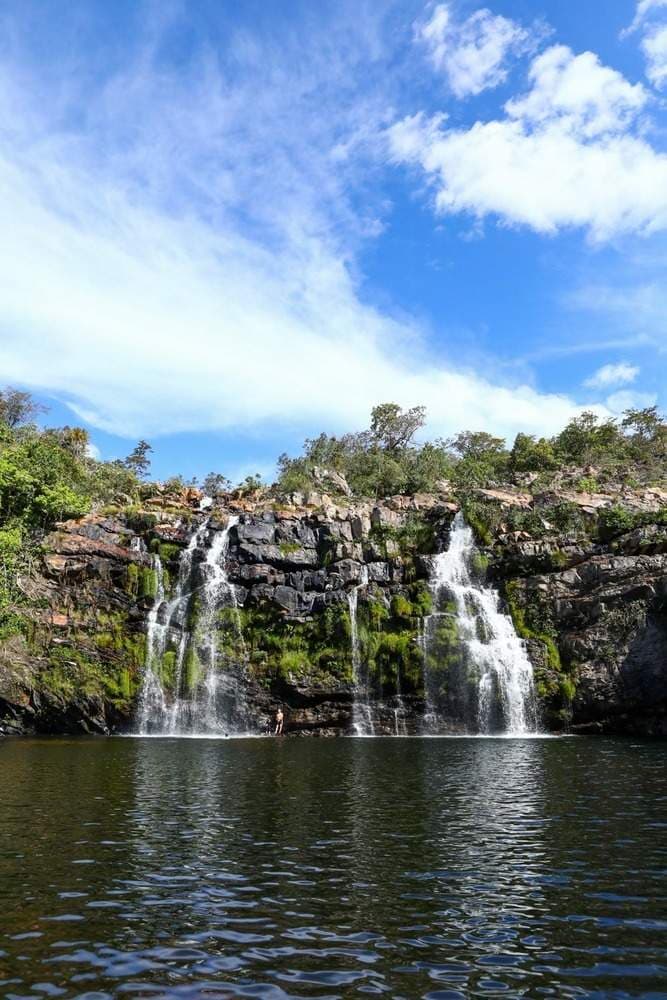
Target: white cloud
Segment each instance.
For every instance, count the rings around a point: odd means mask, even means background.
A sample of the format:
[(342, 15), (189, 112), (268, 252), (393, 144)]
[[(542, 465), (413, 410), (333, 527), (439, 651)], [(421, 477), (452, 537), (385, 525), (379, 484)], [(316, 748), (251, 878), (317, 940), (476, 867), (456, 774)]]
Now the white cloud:
[(667, 82), (667, 24), (660, 20), (660, 13), (667, 8), (667, 0), (639, 0), (633, 21), (630, 26), (621, 33), (621, 37), (627, 36), (641, 28), (643, 36), (640, 44), (646, 59), (646, 77), (656, 89), (661, 89)]
[(428, 117), (422, 113), (404, 118), (387, 130), (393, 161), (411, 163), (422, 168), (435, 188), (435, 208), (442, 213), (466, 212), (479, 219), (491, 214), (505, 223), (525, 225), (541, 233), (553, 233), (565, 227), (584, 227), (597, 242), (627, 232), (647, 233), (667, 228), (667, 158), (629, 129), (647, 99), (642, 86), (630, 84), (617, 72), (602, 65), (592, 52), (576, 56), (564, 46), (552, 46), (533, 61), (530, 71), (531, 90), (505, 104), (506, 116), (462, 129), (449, 128), (443, 115)]
[[(275, 427), (341, 430), (365, 425), (371, 405), (390, 398), (404, 405), (426, 404), (432, 433), (447, 434), (468, 425), (510, 435), (520, 429), (544, 435), (555, 431), (580, 409), (570, 398), (488, 380), (428, 351), (416, 326), (364, 303), (355, 280), (355, 250), (375, 213), (369, 196), (367, 217), (358, 218), (348, 191), (364, 192), (360, 149), (383, 121), (386, 97), (364, 100), (359, 82), (374, 71), (357, 21), (343, 36), (328, 30), (324, 58), (306, 53), (301, 41), (268, 51), (237, 41), (231, 71), (206, 55), (174, 72), (152, 61), (160, 46), (140, 47), (120, 76), (111, 76), (100, 89), (67, 90), (61, 108), (53, 96), (35, 87), (28, 102), (25, 72), (0, 77), (0, 186), (3, 238), (0, 244), (0, 370), (4, 379), (58, 395), (93, 426), (132, 437), (191, 430)], [(77, 67), (59, 67), (70, 82), (76, 80)]]
[(0, 184), (10, 196), (5, 208), (5, 237), (0, 248), (0, 312), (3, 330), (0, 346), (0, 366), (5, 378), (68, 396), (79, 416), (107, 431), (136, 436), (208, 428), (247, 427), (267, 422), (303, 427), (321, 424), (341, 428), (364, 426), (373, 403), (392, 398), (406, 405), (427, 404), (434, 432), (449, 433), (465, 423), (511, 433), (522, 426), (545, 433), (559, 427), (577, 408), (565, 397), (541, 394), (528, 387), (507, 388), (420, 356), (413, 330), (361, 303), (345, 265), (324, 243), (303, 243), (280, 254), (270, 253), (230, 231), (220, 234), (197, 222), (179, 222), (135, 208), (117, 194), (91, 188), (94, 180), (79, 175), (68, 180), (63, 199), (80, 209), (76, 192), (84, 187), (91, 196), (91, 205), (74, 221), (61, 215), (52, 204), (38, 204), (37, 193), (5, 168), (0, 170)]
[(579, 138), (593, 138), (601, 135), (625, 130), (646, 103), (647, 96), (641, 84), (632, 85), (619, 72), (600, 64), (598, 57), (592, 52), (585, 52), (577, 56), (565, 45), (554, 45), (533, 60), (528, 75), (532, 88), (528, 93), (506, 103), (506, 111), (511, 118), (535, 127), (557, 122)]
[(622, 34), (628, 34), (638, 29), (651, 14), (660, 9), (667, 7), (667, 0), (638, 0), (635, 12), (634, 18), (631, 24)]
[(619, 385), (623, 385), (631, 383), (635, 381), (640, 371), (639, 367), (624, 363), (618, 363), (616, 364), (607, 364), (601, 367), (591, 376), (585, 380), (584, 385), (590, 388), (607, 388)]
[(642, 48), (646, 56), (647, 62), (646, 74), (651, 83), (658, 89), (662, 89), (667, 83), (667, 24), (648, 31), (642, 42)]
[(416, 37), (426, 48), (430, 62), (436, 70), (445, 76), (452, 91), (459, 98), (478, 94), (486, 89), (498, 86), (507, 78), (507, 62), (511, 54), (523, 51), (528, 41), (528, 33), (520, 26), (507, 18), (493, 14), (487, 9), (477, 10), (463, 22), (455, 22), (448, 3), (442, 3), (435, 6), (428, 21), (416, 26)]
[(628, 390), (621, 390), (607, 397), (606, 401), (606, 405), (613, 415), (618, 416), (630, 409), (641, 409), (655, 405), (657, 401), (656, 394), (636, 392)]

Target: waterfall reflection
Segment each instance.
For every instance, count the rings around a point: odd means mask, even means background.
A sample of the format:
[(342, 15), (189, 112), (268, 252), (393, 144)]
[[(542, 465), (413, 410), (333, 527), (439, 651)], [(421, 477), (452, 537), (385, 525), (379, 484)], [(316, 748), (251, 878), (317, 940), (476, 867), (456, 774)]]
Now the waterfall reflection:
[(659, 889), (663, 868), (664, 754), (658, 745), (613, 741), (468, 739), (466, 740), (69, 740), (1, 744), (0, 893), (4, 930), (0, 985), (8, 996), (155, 995), (167, 1000), (244, 997), (345, 997), (367, 992), (398, 997), (536, 996), (630, 995), (641, 975), (645, 994), (658, 996), (664, 979), (658, 932), (665, 929)]

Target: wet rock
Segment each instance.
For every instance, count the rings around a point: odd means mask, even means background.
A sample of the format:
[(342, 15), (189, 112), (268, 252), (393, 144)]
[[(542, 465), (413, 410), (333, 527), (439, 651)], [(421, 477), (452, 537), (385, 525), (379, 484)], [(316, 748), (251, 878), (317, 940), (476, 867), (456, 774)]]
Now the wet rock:
[(289, 586), (276, 586), (273, 597), (274, 602), (281, 608), (292, 614), (300, 614), (305, 613), (311, 610), (314, 599), (314, 595), (305, 592), (301, 592)]
[(242, 547), (249, 547), (253, 548), (260, 545), (275, 542), (276, 529), (275, 524), (271, 522), (261, 521), (254, 521), (252, 522), (245, 522), (237, 524), (233, 530), (236, 539)]
[(360, 582), (362, 578), (362, 567), (361, 563), (348, 559), (343, 559), (333, 565), (332, 569), (336, 572), (343, 584), (356, 583)]
[(388, 564), (383, 562), (374, 562), (368, 564), (368, 576), (370, 581), (378, 583), (384, 583), (389, 581), (391, 577), (390, 568)]
[(254, 564), (240, 564), (237, 571), (235, 578), (250, 584), (259, 583), (283, 584), (285, 581), (285, 573), (274, 566), (264, 563), (256, 563)]

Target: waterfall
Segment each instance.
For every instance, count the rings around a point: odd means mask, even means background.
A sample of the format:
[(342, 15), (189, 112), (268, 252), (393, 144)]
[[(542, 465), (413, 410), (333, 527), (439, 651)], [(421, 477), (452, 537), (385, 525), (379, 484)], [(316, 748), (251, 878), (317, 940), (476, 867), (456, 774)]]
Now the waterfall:
[(139, 704), (139, 714), (140, 732), (146, 732), (151, 719), (165, 714), (167, 709), (165, 695), (160, 676), (160, 669), (166, 638), (167, 626), (159, 621), (159, 614), (164, 602), (164, 573), (162, 563), (158, 555), (151, 556), (152, 569), (155, 576), (155, 594), (152, 606), (147, 616), (146, 649), (145, 666)]
[(347, 593), (350, 622), (351, 651), (354, 689), (353, 716), (353, 726), (354, 734), (360, 736), (374, 736), (374, 727), (370, 702), (370, 679), (367, 665), (362, 660), (359, 640), (357, 615), (359, 590), (368, 586), (368, 570), (366, 565), (362, 565), (360, 582)]
[(394, 717), (394, 736), (403, 736), (407, 735), (406, 715), (406, 711), (402, 696), (400, 669), (400, 663), (397, 663), (396, 684), (396, 694), (394, 698), (394, 707), (393, 711)]
[(206, 576), (202, 596), (202, 614), (200, 623), (206, 662), (203, 686), (205, 694), (203, 700), (198, 704), (194, 714), (194, 723), (197, 731), (224, 731), (230, 727), (229, 712), (220, 715), (219, 697), (232, 702), (228, 708), (245, 708), (244, 704), (233, 706), (242, 693), (235, 676), (219, 669), (218, 645), (216, 620), (221, 603), (226, 599), (231, 610), (236, 638), (245, 654), (239, 611), (234, 586), (229, 581), (226, 565), (229, 546), (229, 532), (238, 522), (238, 516), (229, 517), (226, 528), (216, 534), (208, 551), (204, 565)]
[(431, 583), (435, 611), (426, 619), (421, 639), (425, 667), (426, 729), (432, 731), (438, 729), (441, 719), (449, 724), (463, 724), (468, 730), (483, 734), (497, 732), (520, 734), (536, 731), (536, 707), (532, 667), (523, 643), (516, 633), (510, 617), (500, 611), (498, 592), (475, 581), (473, 564), (476, 553), (472, 531), (458, 512), (452, 525), (449, 548), (434, 558)]
[[(143, 735), (153, 732), (173, 732), (177, 730), (181, 706), (179, 696), (183, 662), (189, 636), (185, 630), (183, 618), (185, 605), (192, 589), (191, 580), (194, 552), (201, 542), (209, 523), (204, 521), (192, 536), (179, 561), (179, 571), (172, 598), (165, 605), (164, 572), (159, 555), (152, 556), (153, 568), (157, 578), (156, 597), (147, 619), (146, 660), (139, 703), (139, 732)], [(176, 693), (170, 708), (161, 675), (164, 655), (167, 650), (170, 628), (180, 624), (182, 630), (176, 656), (174, 689)], [(163, 623), (158, 622), (158, 615), (164, 604)]]
[[(147, 620), (147, 654), (139, 706), (139, 734), (183, 735), (228, 733), (244, 728), (245, 702), (238, 676), (220, 668), (216, 620), (221, 607), (227, 605), (232, 613), (235, 637), (245, 658), (239, 610), (233, 585), (229, 581), (226, 567), (229, 545), (229, 532), (238, 521), (238, 517), (230, 517), (225, 528), (215, 532), (205, 558), (195, 566), (194, 558), (211, 528), (207, 519), (196, 530), (180, 557), (178, 575), (171, 600), (165, 602), (162, 566), (158, 556), (153, 557), (158, 581), (157, 595)], [(197, 623), (192, 633), (186, 626), (193, 600), (201, 601)], [(171, 675), (165, 684), (163, 663), (168, 650), (173, 656)], [(199, 652), (203, 657), (203, 677), (199, 671)], [(184, 670), (189, 660), (190, 669)]]
[(209, 526), (208, 520), (204, 520), (191, 537), (179, 561), (179, 570), (173, 597), (167, 606), (167, 622), (169, 627), (180, 626), (180, 637), (177, 645), (174, 669), (173, 688), (174, 694), (167, 718), (161, 721), (161, 728), (173, 735), (180, 731), (188, 712), (188, 702), (181, 697), (183, 681), (183, 667), (188, 646), (191, 637), (185, 626), (189, 600), (194, 587), (193, 570), (194, 554), (203, 542)]

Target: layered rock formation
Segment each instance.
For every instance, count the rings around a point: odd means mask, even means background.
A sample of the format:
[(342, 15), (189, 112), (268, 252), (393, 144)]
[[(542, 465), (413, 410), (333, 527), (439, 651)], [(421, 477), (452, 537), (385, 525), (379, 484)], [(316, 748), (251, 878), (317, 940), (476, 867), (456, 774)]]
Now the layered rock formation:
[[(291, 732), (340, 733), (350, 730), (353, 690), (349, 593), (363, 581), (358, 600), (359, 639), (377, 703), (380, 731), (393, 732), (399, 691), (406, 732), (417, 731), (423, 712), (423, 655), (418, 640), (424, 616), (430, 612), (429, 556), (447, 544), (448, 529), (459, 502), (444, 488), (439, 495), (390, 498), (376, 503), (317, 495), (232, 501), (205, 514), (184, 510), (100, 514), (65, 523), (43, 540), (41, 558), (22, 582), (25, 626), (0, 649), (0, 728), (6, 732), (105, 732), (133, 729), (146, 654), (146, 620), (156, 596), (156, 555), (165, 569), (165, 596), (173, 593), (181, 555), (197, 527), (209, 519), (201, 534), (205, 544), (233, 513), (240, 520), (230, 531), (227, 571), (238, 603), (238, 623), (232, 625), (223, 608), (216, 622), (220, 662), (240, 676), (253, 729), (263, 731), (278, 704), (285, 704)], [(500, 589), (533, 661), (545, 725), (554, 730), (667, 733), (667, 529), (664, 522), (665, 497), (653, 490), (623, 498), (580, 494), (540, 497), (505, 489), (478, 491), (470, 515), (480, 541), (481, 562)], [(181, 614), (168, 625), (158, 670), (169, 692), (184, 634), (191, 637), (179, 684), (194, 688), (200, 681), (198, 569), (205, 558), (204, 544), (194, 554), (192, 584)], [(630, 514), (655, 514), (655, 523), (627, 524), (602, 541), (598, 513), (621, 503)], [(582, 513), (577, 530), (553, 525), (549, 519), (563, 504)], [(534, 518), (532, 530), (510, 530), (505, 513), (515, 507)]]

